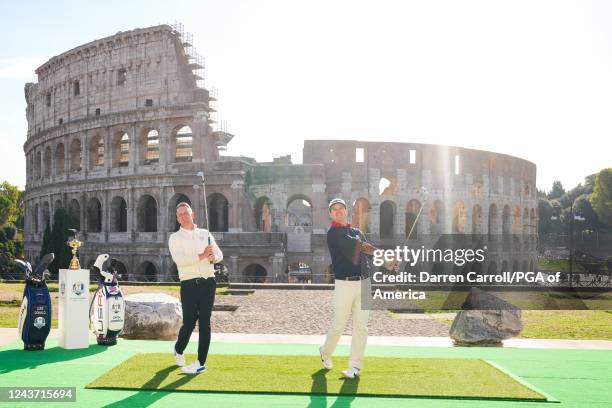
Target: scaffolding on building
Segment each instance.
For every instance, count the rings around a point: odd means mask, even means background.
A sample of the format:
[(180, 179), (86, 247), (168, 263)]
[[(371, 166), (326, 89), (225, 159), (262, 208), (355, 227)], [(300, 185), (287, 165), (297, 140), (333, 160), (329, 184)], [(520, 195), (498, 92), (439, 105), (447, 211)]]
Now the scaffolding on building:
[(205, 88), (204, 76), (205, 62), (205, 58), (199, 54), (194, 44), (193, 37), (193, 33), (185, 31), (184, 25), (178, 21), (170, 25), (175, 33), (181, 38), (182, 44), (188, 65), (194, 76), (194, 80), (196, 81), (196, 85), (200, 88)]
[[(200, 88), (205, 89), (204, 75), (205, 63), (204, 57), (200, 55), (194, 45), (193, 34), (185, 30), (184, 25), (179, 22), (174, 22), (171, 26), (173, 30), (180, 38), (184, 50), (186, 61), (193, 74), (196, 85)], [(216, 124), (216, 129), (212, 132), (216, 135), (218, 150), (225, 150), (227, 144), (233, 136), (227, 130), (227, 125), (226, 121), (222, 121), (217, 118), (217, 108), (216, 103), (218, 100), (218, 91), (214, 86), (209, 91), (208, 106), (208, 121), (212, 124)]]

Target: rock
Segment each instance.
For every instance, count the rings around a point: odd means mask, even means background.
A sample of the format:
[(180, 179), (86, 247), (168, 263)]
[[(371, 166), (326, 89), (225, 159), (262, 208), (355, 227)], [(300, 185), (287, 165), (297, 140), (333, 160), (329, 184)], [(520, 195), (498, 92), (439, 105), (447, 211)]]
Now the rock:
[(182, 309), (180, 301), (174, 297), (163, 293), (140, 293), (127, 296), (125, 299), (125, 323), (123, 337), (130, 339), (147, 339), (176, 340), (180, 328), (182, 323)]
[(464, 346), (502, 346), (502, 340), (516, 336), (522, 331), (521, 310), (515, 306), (491, 294), (476, 288), (472, 288), (462, 307), (464, 310), (460, 311), (455, 318), (450, 329), (450, 336), (454, 341), (455, 345)]

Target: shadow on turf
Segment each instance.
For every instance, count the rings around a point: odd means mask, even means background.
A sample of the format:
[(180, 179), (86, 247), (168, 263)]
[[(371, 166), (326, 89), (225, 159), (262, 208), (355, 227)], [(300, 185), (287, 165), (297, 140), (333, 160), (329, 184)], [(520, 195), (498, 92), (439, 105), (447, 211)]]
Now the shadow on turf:
[[(307, 408), (327, 408), (327, 383), (326, 374), (330, 371), (325, 369), (320, 369), (311, 375), (313, 380), (311, 388), (310, 402)], [(351, 403), (355, 399), (359, 383), (360, 378), (356, 377), (355, 379), (345, 379), (339, 391), (339, 394), (330, 408), (350, 407)]]
[(179, 379), (158, 390), (160, 391), (151, 391), (150, 388), (157, 388), (168, 376), (173, 371), (179, 369), (178, 367), (173, 365), (158, 371), (157, 372), (154, 377), (142, 386), (143, 390), (126, 398), (104, 406), (105, 407), (116, 407), (133, 406), (146, 407), (156, 402), (168, 394), (168, 390), (172, 390), (187, 383), (196, 376), (194, 375), (184, 375)]
[(19, 349), (12, 349), (0, 351), (0, 360), (3, 364), (0, 368), (0, 374), (5, 374), (15, 370), (30, 369), (34, 369), (38, 366), (73, 360), (101, 353), (107, 350), (107, 346), (91, 345), (87, 348), (83, 349), (65, 349), (58, 347), (54, 347), (38, 351), (27, 351)]

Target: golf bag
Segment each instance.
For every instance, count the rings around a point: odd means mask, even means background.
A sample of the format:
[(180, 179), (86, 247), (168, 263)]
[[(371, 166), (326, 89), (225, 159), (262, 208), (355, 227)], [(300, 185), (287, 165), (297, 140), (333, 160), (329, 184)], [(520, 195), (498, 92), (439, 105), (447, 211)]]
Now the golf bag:
[(52, 313), (51, 300), (46, 280), (49, 275), (48, 266), (54, 259), (54, 253), (45, 254), (33, 271), (30, 263), (22, 260), (16, 260), (16, 263), (20, 270), (24, 272), (26, 283), (19, 316), (18, 325), (18, 331), (24, 344), (24, 350), (32, 351), (37, 350), (43, 350), (45, 346), (45, 342), (51, 327)]
[(104, 270), (104, 265), (109, 258), (109, 254), (100, 254), (90, 270), (93, 275), (99, 274), (98, 287), (95, 293), (90, 306), (90, 318), (93, 332), (96, 336), (98, 344), (110, 346), (116, 344), (118, 335), (122, 333), (124, 327), (125, 309), (124, 299), (119, 287), (117, 279), (118, 275), (115, 265), (116, 259), (111, 259), (108, 270)]

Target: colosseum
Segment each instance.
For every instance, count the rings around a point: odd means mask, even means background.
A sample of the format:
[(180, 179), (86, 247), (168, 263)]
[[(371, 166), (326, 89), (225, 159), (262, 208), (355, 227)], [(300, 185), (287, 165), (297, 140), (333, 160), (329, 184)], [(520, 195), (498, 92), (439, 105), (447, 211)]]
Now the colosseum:
[[(124, 32), (85, 44), (50, 59), (36, 70), (38, 82), (25, 84), (28, 130), (24, 150), (27, 161), (25, 246), (28, 259), (34, 259), (40, 254), (43, 230), (57, 208), (65, 208), (85, 244), (80, 253), (83, 265), (91, 264), (97, 254), (107, 252), (120, 261), (126, 279), (172, 281), (178, 276), (167, 247), (168, 235), (177, 229), (174, 206), (181, 201), (190, 202), (197, 216), (209, 212), (209, 225), (224, 253), (231, 281), (284, 282), (306, 275), (314, 282), (328, 282), (330, 259), (326, 244), (326, 231), (329, 225), (327, 200), (340, 196), (347, 201), (353, 225), (360, 227), (376, 245), (388, 246), (403, 242), (420, 213), (411, 238), (426, 234), (479, 234), (501, 242), (481, 266), (491, 272), (534, 269), (537, 264), (535, 242), (537, 219), (536, 166), (531, 162), (507, 155), (465, 148), (411, 143), (393, 143), (340, 140), (305, 140), (303, 150), (303, 164), (292, 164), (289, 155), (266, 162), (221, 154), (234, 136), (216, 126), (214, 118), (214, 96), (203, 85), (203, 61), (192, 46), (193, 39), (178, 26), (162, 25)], [(205, 189), (201, 186), (200, 170), (205, 174)]]

